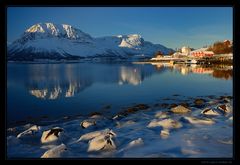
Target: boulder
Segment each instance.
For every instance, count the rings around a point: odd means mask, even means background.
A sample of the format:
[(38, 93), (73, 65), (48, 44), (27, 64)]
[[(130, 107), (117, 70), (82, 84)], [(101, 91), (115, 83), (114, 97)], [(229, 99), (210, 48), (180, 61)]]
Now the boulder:
[(211, 125), (215, 123), (212, 119), (206, 118), (203, 119), (194, 117), (185, 117), (183, 118), (189, 122), (189, 123), (194, 124), (207, 125)]
[(177, 107), (171, 108), (171, 110), (170, 111), (174, 113), (186, 113), (191, 112), (191, 110), (187, 108), (183, 107), (185, 106), (179, 105)]
[(53, 128), (49, 130), (43, 132), (41, 139), (41, 143), (49, 143), (58, 141), (61, 136), (62, 136), (63, 130), (62, 128), (56, 127), (54, 128)]
[(208, 108), (206, 110), (205, 108), (202, 112), (201, 110), (201, 114), (208, 115), (216, 115), (214, 116), (219, 115), (221, 115), (216, 111), (212, 109)]
[(127, 149), (135, 147), (140, 146), (144, 144), (144, 142), (142, 138), (138, 138), (138, 139), (132, 141), (127, 145)]
[(224, 114), (232, 112), (232, 106), (229, 104), (223, 104), (219, 106), (218, 105), (218, 109), (224, 113)]
[(107, 150), (111, 150), (116, 149), (116, 146), (113, 140), (111, 139), (116, 136), (115, 135), (115, 134), (110, 133), (112, 132), (107, 132), (109, 133), (102, 134), (98, 136), (93, 138), (93, 139), (89, 141), (89, 146), (87, 151), (90, 152), (94, 151)]
[(60, 145), (59, 145), (53, 148), (46, 151), (41, 157), (42, 158), (61, 158), (66, 151), (67, 151), (67, 147), (63, 144), (62, 144)]
[(35, 135), (40, 133), (41, 127), (41, 126), (34, 125), (32, 126), (28, 129), (24, 131), (23, 132), (18, 134), (17, 137), (17, 138), (30, 137), (34, 136)]
[(195, 100), (194, 102), (195, 106), (200, 107), (202, 107), (206, 101), (203, 99), (198, 99), (200, 98), (196, 99)]
[(168, 129), (163, 129), (162, 131), (161, 129), (160, 136), (164, 139), (165, 139), (169, 137), (170, 133)]
[(160, 126), (164, 127), (163, 128), (163, 129), (167, 129), (180, 128), (182, 127), (182, 124), (179, 122), (172, 119), (157, 120), (155, 119), (153, 120), (149, 123), (147, 127), (150, 128)]
[(96, 125), (96, 121), (94, 120), (85, 120), (80, 123), (80, 124), (82, 128), (87, 128), (91, 126), (95, 126)]
[(112, 134), (114, 136), (116, 136), (116, 134), (111, 130), (107, 128), (107, 129), (102, 130), (100, 131), (96, 131), (88, 133), (85, 134), (80, 137), (78, 141), (87, 140), (89, 140), (101, 135)]
[(161, 112), (157, 112), (155, 115), (155, 117), (160, 119), (167, 118), (169, 117), (169, 113), (164, 111), (160, 111)]

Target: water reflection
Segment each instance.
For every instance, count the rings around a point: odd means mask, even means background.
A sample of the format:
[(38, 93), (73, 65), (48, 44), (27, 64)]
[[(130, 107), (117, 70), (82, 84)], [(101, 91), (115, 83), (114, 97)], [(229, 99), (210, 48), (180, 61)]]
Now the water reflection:
[(120, 68), (120, 76), (119, 85), (127, 84), (138, 85), (142, 82), (143, 78), (143, 76), (141, 76), (141, 69), (137, 68), (134, 68), (123, 66), (121, 67)]
[(160, 70), (166, 68), (170, 69), (172, 71), (176, 71), (183, 75), (187, 75), (191, 73), (196, 74), (207, 74), (215, 78), (218, 78), (227, 80), (232, 79), (233, 74), (232, 69), (233, 71), (233, 66), (225, 65), (220, 65), (208, 66), (192, 64), (187, 65), (185, 64), (176, 64), (172, 65), (167, 63), (150, 63), (155, 66), (156, 70)]
[(155, 63), (144, 65), (122, 64), (90, 64), (83, 63), (79, 64), (30, 64), (18, 66), (13, 64), (8, 68), (8, 83), (14, 83), (25, 87), (30, 95), (40, 99), (45, 99), (54, 100), (56, 99), (72, 97), (91, 86), (95, 83), (114, 84), (119, 85), (132, 85), (136, 86), (140, 84), (148, 78), (155, 74), (161, 74), (168, 70), (168, 71), (180, 73), (182, 75), (186, 76), (189, 74), (207, 74), (216, 78), (225, 79), (225, 80), (232, 79), (232, 66), (214, 66), (184, 65), (180, 64), (176, 65), (165, 64), (161, 63)]

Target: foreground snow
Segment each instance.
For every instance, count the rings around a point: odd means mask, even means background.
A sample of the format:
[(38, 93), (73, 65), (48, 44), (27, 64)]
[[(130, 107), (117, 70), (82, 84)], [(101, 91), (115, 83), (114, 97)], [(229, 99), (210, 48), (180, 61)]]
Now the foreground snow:
[(168, 104), (155, 104), (154, 106), (141, 104), (130, 107), (124, 111), (110, 117), (97, 114), (87, 117), (80, 117), (68, 122), (43, 126), (38, 126), (29, 124), (8, 129), (7, 144), (7, 152), (9, 158), (62, 158), (69, 157), (73, 158), (100, 157), (156, 157), (160, 158), (179, 157), (194, 157), (199, 158), (204, 157), (229, 158), (233, 156), (232, 122), (232, 99), (227, 97), (221, 97), (215, 98), (203, 97), (202, 101), (190, 99), (186, 102), (189, 106), (177, 102), (178, 107), (165, 106)]

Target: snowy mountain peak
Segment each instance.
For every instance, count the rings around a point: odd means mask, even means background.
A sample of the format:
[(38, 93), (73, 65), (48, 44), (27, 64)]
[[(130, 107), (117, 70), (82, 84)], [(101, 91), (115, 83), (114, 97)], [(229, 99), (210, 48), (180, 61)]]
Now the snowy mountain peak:
[(131, 34), (129, 35), (121, 36), (122, 40), (121, 44), (118, 46), (122, 47), (135, 48), (137, 48), (143, 45), (144, 40), (143, 39), (141, 36), (142, 35), (136, 34)]
[(24, 60), (47, 59), (70, 59), (90, 57), (93, 58), (97, 57), (110, 58), (127, 58), (135, 56), (135, 55), (144, 54), (144, 57), (149, 57), (153, 56), (156, 51), (161, 51), (165, 54), (172, 50), (163, 46), (159, 44), (154, 44), (150, 42), (144, 40), (141, 35), (137, 34), (124, 35), (108, 36), (104, 37), (92, 38), (89, 34), (85, 33), (78, 29), (70, 25), (66, 24), (43, 23), (39, 23), (34, 25), (27, 29), (19, 39), (15, 40), (12, 44), (8, 46), (8, 52), (9, 60)]
[(27, 38), (31, 40), (41, 38), (46, 38), (53, 37), (64, 38), (74, 40), (90, 40), (93, 38), (88, 34), (87, 34), (76, 28), (74, 28), (70, 25), (64, 24), (43, 23), (39, 23), (32, 26), (28, 29), (27, 29), (23, 35), (23, 37)]
[(39, 32), (44, 33), (45, 32), (42, 26), (40, 25), (42, 24), (36, 24), (30, 27), (30, 28), (25, 31), (26, 32), (30, 33)]

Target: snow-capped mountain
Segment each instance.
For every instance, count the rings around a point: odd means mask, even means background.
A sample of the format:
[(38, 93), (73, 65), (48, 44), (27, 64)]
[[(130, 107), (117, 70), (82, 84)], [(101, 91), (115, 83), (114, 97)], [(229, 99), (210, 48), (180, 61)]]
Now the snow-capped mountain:
[(159, 44), (154, 44), (150, 42), (146, 41), (138, 34), (126, 35), (111, 36), (96, 38), (91, 37), (89, 34), (85, 33), (80, 30), (69, 25), (63, 24), (44, 23), (40, 23), (32, 26), (23, 33), (21, 37), (8, 46), (8, 60), (22, 60), (45, 59), (70, 59), (90, 57), (114, 57), (127, 58), (136, 55), (145, 54), (143, 55), (151, 57), (157, 51), (161, 51), (165, 54), (169, 53), (172, 49), (167, 48)]

